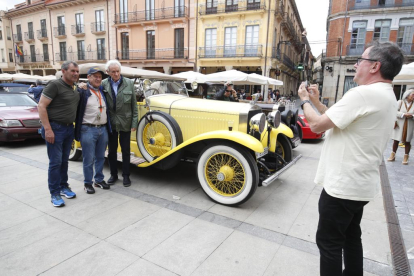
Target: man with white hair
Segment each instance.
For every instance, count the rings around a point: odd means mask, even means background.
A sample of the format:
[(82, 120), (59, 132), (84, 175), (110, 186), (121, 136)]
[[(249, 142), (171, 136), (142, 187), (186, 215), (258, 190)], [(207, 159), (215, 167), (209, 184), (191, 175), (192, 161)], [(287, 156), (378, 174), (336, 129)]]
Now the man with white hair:
[(133, 81), (121, 75), (121, 64), (116, 60), (111, 60), (106, 63), (106, 71), (109, 77), (101, 82), (108, 105), (109, 115), (112, 131), (108, 136), (108, 157), (110, 168), (111, 177), (108, 179), (107, 183), (111, 185), (115, 183), (118, 179), (117, 158), (118, 138), (122, 153), (122, 166), (123, 184), (126, 188), (132, 184), (129, 177), (130, 173), (130, 141), (131, 131), (136, 131), (138, 123), (138, 113), (136, 99), (136, 95)]

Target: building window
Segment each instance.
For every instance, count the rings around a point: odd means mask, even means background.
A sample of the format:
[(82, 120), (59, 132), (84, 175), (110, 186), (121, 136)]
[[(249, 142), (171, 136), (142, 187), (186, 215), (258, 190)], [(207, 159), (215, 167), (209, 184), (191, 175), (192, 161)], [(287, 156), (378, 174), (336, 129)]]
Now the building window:
[(126, 0), (119, 0), (120, 14), (120, 21), (121, 23), (125, 23), (128, 22), (128, 1)]
[(2, 62), (5, 62), (4, 49), (1, 49), (1, 52)]
[[(394, 4), (394, 0), (379, 0), (378, 3), (379, 6), (392, 6)], [(413, 0), (409, 0), (411, 1)]]
[(146, 0), (146, 20), (154, 20), (155, 18), (155, 0)]
[(153, 29), (152, 31), (148, 31), (146, 32), (147, 42), (147, 59), (155, 59), (155, 32)]
[(236, 52), (237, 34), (237, 27), (229, 27), (225, 28), (225, 41), (224, 52), (224, 56), (229, 57), (236, 56)]
[(184, 29), (182, 28), (177, 28), (179, 29), (175, 29), (174, 49), (174, 58), (184, 58)]
[(42, 44), (43, 48), (43, 51), (44, 61), (49, 61), (48, 45), (49, 44)]
[(12, 49), (9, 49), (9, 62), (13, 62), (13, 53)]
[(67, 42), (60, 42), (59, 45), (60, 53), (59, 55), (60, 61), (65, 61), (67, 60), (66, 43)]
[(257, 56), (258, 54), (259, 29), (259, 25), (254, 25), (252, 26), (246, 26), (246, 31), (245, 50), (245, 56)]
[(398, 46), (400, 46), (402, 50), (403, 50), (405, 54), (411, 54), (412, 43), (414, 28), (413, 29), (414, 23), (414, 18), (406, 18), (404, 19), (400, 19), (398, 32), (397, 41)]
[(104, 10), (96, 10), (95, 12), (95, 16), (96, 20), (95, 27), (96, 32), (98, 32), (105, 31), (104, 20)]
[(97, 59), (99, 60), (103, 60), (107, 59), (105, 57), (105, 39), (103, 38), (99, 39), (97, 39)]
[(384, 42), (389, 40), (390, 28), (391, 24), (391, 20), (376, 20), (375, 23), (374, 31), (374, 35), (373, 39), (375, 40), (379, 40), (380, 42)]
[(352, 27), (351, 42), (349, 54), (352, 55), (360, 55), (363, 53), (365, 45), (365, 41), (366, 31), (367, 21), (354, 21)]
[(175, 4), (174, 15), (176, 17), (182, 17), (184, 16), (185, 8), (184, 0), (175, 0)]
[(83, 34), (84, 32), (84, 18), (83, 13), (77, 13), (76, 15), (75, 13), (76, 29), (76, 34)]
[(82, 41), (77, 41), (77, 54), (78, 60), (85, 60), (85, 43), (82, 39)]
[(34, 22), (28, 22), (28, 38), (30, 39), (34, 39), (33, 23)]
[(46, 19), (42, 19), (41, 21), (40, 19), (41, 31), (41, 37), (45, 38), (46, 36), (47, 38), (47, 30), (46, 23)]
[(35, 45), (30, 45), (30, 54), (31, 62), (36, 62), (36, 58)]
[(129, 59), (129, 34), (128, 32), (125, 32), (121, 33), (121, 43), (122, 55), (122, 59)]
[(20, 63), (24, 63), (24, 52), (25, 54), (23, 47), (24, 46), (20, 46), (20, 49), (23, 54), (21, 55), (19, 55), (19, 57)]
[(248, 0), (247, 3), (247, 10), (261, 9), (260, 8), (260, 4), (261, 0)]
[(206, 29), (205, 38), (205, 56), (208, 57), (215, 57), (216, 55), (216, 49), (217, 33), (217, 29), (213, 28), (215, 29)]
[(7, 40), (11, 40), (11, 31), (10, 27), (6, 27)]
[(58, 25), (58, 35), (61, 36), (66, 35), (65, 28), (65, 17), (63, 16), (59, 16), (57, 17)]
[(225, 8), (225, 12), (230, 12), (239, 10), (238, 9), (238, 0), (225, 0), (226, 2)]
[(344, 85), (343, 95), (349, 90), (354, 87), (358, 86), (356, 82), (354, 82), (354, 76), (345, 76), (345, 80)]
[(0, 40), (3, 40), (2, 30), (0, 30)]
[(206, 0), (206, 14), (216, 14), (217, 12), (218, 0)]
[(17, 40), (18, 41), (22, 41), (22, 40), (21, 25), (16, 25)]

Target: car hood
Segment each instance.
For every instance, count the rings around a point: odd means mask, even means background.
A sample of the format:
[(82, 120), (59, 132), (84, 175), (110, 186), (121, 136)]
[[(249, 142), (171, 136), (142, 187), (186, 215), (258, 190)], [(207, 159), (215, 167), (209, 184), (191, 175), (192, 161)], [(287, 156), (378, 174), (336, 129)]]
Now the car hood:
[(211, 112), (232, 115), (238, 115), (247, 109), (249, 109), (251, 105), (248, 103), (243, 103), (204, 99), (192, 98), (185, 97), (181, 96), (176, 96), (161, 95), (150, 98), (151, 103), (150, 104), (152, 109), (162, 108), (170, 109), (170, 114), (172, 110), (182, 110), (200, 112)]
[(0, 118), (3, 119), (18, 119), (22, 120), (31, 119), (39, 119), (38, 107), (32, 107), (22, 106), (20, 107), (0, 107)]

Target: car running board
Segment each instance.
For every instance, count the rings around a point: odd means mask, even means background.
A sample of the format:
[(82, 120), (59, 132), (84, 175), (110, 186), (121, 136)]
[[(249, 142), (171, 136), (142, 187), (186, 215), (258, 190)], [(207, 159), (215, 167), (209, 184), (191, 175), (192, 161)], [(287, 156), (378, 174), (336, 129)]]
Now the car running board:
[(301, 154), (300, 154), (284, 167), (263, 181), (262, 182), (262, 186), (268, 187), (267, 186), (269, 185), (275, 180), (284, 172), (297, 162), (302, 156)]
[[(130, 159), (130, 163), (137, 166), (142, 163), (148, 162), (143, 158), (141, 157), (137, 157), (132, 154), (134, 153), (131, 153)], [(122, 152), (117, 152), (117, 161), (118, 161), (122, 163)], [(106, 149), (105, 153), (105, 157), (108, 157), (108, 152)]]

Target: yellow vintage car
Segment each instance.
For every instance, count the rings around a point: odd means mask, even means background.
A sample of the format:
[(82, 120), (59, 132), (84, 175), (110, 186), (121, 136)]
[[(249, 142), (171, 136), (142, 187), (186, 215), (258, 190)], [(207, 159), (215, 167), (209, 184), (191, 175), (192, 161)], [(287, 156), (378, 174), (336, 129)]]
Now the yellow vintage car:
[[(132, 156), (131, 163), (139, 167), (155, 166), (160, 169), (170, 169), (182, 161), (196, 162), (198, 179), (205, 193), (214, 201), (223, 205), (234, 206), (246, 202), (255, 192), (257, 187), (270, 185), (280, 174), (291, 166), (300, 156), (293, 159), (293, 153), (291, 144), (288, 139), (293, 137), (292, 129), (281, 123), (280, 111), (275, 111), (266, 116), (255, 102), (247, 103), (240, 103), (192, 98), (188, 97), (188, 93), (181, 80), (160, 80), (158, 75), (156, 79), (136, 79), (139, 121), (137, 132), (132, 134), (131, 145)], [(74, 141), (70, 160), (75, 160), (81, 157), (80, 144)], [(122, 160), (120, 152), (118, 160)]]

